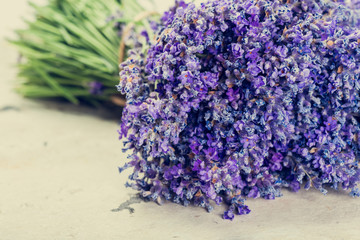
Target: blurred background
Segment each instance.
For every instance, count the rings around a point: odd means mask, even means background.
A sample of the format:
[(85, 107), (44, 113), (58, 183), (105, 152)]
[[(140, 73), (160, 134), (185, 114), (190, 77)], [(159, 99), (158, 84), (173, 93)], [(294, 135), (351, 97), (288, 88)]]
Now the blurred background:
[[(117, 91), (115, 87), (118, 82), (119, 63), (126, 59), (128, 50), (139, 44), (142, 31), (152, 32), (150, 24), (159, 21), (160, 13), (169, 8), (172, 2), (143, 0), (138, 1), (126, 0), (121, 1), (113, 0), (98, 1), (94, 0), (80, 0), (76, 1), (68, 0), (39, 0), (28, 3), (14, 5), (14, 10), (7, 11), (3, 8), (1, 27), (2, 43), (5, 49), (10, 43), (17, 51), (16, 56), (11, 64), (18, 67), (17, 78), (10, 80), (12, 88), (22, 96), (34, 99), (57, 100), (56, 104), (63, 102), (70, 102), (76, 105), (98, 106), (97, 111), (110, 107), (107, 111), (117, 109), (113, 107), (124, 106), (125, 100)], [(7, 56), (1, 61), (10, 61)], [(65, 105), (71, 109), (71, 104)], [(121, 118), (116, 113), (114, 117)], [(3, 54), (11, 54), (9, 51)], [(75, 111), (81, 111), (78, 107)], [(11, 18), (15, 19), (9, 22)], [(10, 4), (8, 8), (12, 8)]]

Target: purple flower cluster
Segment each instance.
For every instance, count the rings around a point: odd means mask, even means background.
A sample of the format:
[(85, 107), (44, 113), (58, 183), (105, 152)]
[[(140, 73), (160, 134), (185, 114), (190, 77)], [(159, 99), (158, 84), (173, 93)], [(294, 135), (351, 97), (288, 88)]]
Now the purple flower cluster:
[(163, 26), (145, 56), (134, 48), (132, 57), (122, 64), (118, 89), (127, 96), (127, 105), (123, 113), (120, 136), (125, 139), (125, 150), (131, 150), (130, 160), (121, 170), (132, 166), (133, 172), (127, 185), (139, 190), (144, 197), (161, 203), (163, 199), (186, 205), (191, 203), (212, 210), (211, 202), (218, 204), (224, 202), (230, 206), (224, 214), (224, 219), (233, 219), (235, 215), (247, 214), (251, 211), (244, 204), (244, 198), (258, 198), (273, 199), (281, 195), (280, 188), (286, 187), (298, 192), (302, 184), (306, 190), (313, 186), (326, 194), (326, 187), (349, 189), (352, 196), (360, 196), (359, 191), (356, 187), (360, 179), (360, 171), (358, 166), (360, 151), (360, 97), (359, 93), (360, 85), (360, 32), (354, 22), (354, 11), (341, 2), (318, 0), (274, 0), (223, 0), (204, 3), (199, 7), (178, 0), (174, 9), (164, 14), (162, 21)]
[(103, 89), (104, 87), (102, 83), (97, 81), (93, 81), (88, 84), (89, 86), (89, 92), (94, 95), (100, 95), (102, 94), (104, 89)]

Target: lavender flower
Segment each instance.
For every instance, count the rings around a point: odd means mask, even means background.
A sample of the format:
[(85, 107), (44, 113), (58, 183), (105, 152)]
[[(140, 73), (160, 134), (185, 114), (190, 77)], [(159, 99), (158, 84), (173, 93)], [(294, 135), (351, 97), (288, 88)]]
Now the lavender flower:
[(199, 6), (178, 1), (173, 9), (163, 15), (161, 28), (154, 43), (150, 46), (146, 57), (138, 50), (133, 51), (132, 57), (122, 64), (118, 89), (127, 95), (127, 106), (123, 113), (120, 136), (126, 138), (125, 150), (131, 150), (130, 161), (126, 166), (134, 168), (129, 185), (145, 194), (150, 199), (162, 198), (187, 205), (191, 202), (208, 210), (212, 209), (211, 203), (219, 204), (224, 201), (229, 207), (222, 217), (232, 220), (235, 214), (247, 214), (251, 211), (244, 204), (244, 198), (258, 198), (273, 199), (281, 195), (280, 188), (285, 186), (297, 192), (303, 182), (306, 189), (314, 187), (326, 194), (326, 187), (350, 189), (353, 196), (359, 195), (356, 187), (359, 181), (360, 127), (357, 119), (360, 109), (359, 81), (360, 31), (352, 21), (346, 21), (352, 10), (342, 2), (317, 0), (291, 1), (212, 0)]
[(100, 95), (102, 93), (103, 89), (103, 84), (99, 82), (95, 81), (91, 82), (89, 84), (89, 92), (94, 95)]

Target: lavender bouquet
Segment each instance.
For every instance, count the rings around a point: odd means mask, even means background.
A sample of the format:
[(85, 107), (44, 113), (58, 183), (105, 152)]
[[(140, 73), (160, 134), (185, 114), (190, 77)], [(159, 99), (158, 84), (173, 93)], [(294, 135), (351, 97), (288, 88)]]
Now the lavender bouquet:
[(165, 199), (187, 206), (191, 203), (209, 210), (213, 208), (212, 203), (219, 204), (223, 202), (229, 206), (224, 215), (224, 219), (233, 219), (235, 214), (248, 214), (250, 211), (243, 201), (247, 198), (258, 198), (273, 199), (280, 196), (282, 186), (298, 192), (302, 185), (306, 189), (313, 187), (326, 194), (328, 187), (348, 190), (352, 196), (359, 196), (358, 184), (360, 179), (359, 160), (360, 148), (359, 101), (360, 80), (360, 34), (356, 11), (341, 1), (303, 0), (274, 1), (260, 0), (211, 0), (198, 6), (177, 0), (175, 7), (164, 14), (155, 42), (132, 49), (127, 60), (121, 66), (119, 91), (127, 96), (127, 105), (123, 113), (120, 135), (129, 154), (130, 161), (120, 168), (120, 172), (127, 168), (134, 169), (126, 185), (140, 191), (143, 197), (160, 203)]
[[(18, 49), (22, 57), (19, 66), (19, 77), (23, 80), (17, 90), (26, 97), (37, 98), (64, 98), (77, 105), (80, 101), (97, 105), (112, 102), (122, 105), (126, 102), (120, 99), (120, 95), (114, 86), (118, 83), (118, 64), (123, 60), (125, 50), (134, 46), (132, 41), (127, 41), (130, 35), (141, 34), (137, 29), (146, 29), (151, 33), (150, 18), (157, 13), (147, 11), (135, 0), (124, 0), (120, 2), (116, 0), (97, 1), (93, 0), (51, 0), (44, 6), (30, 5), (35, 9), (36, 17), (34, 21), (26, 21), (27, 28), (16, 31), (18, 38), (11, 41)], [(124, 35), (118, 31), (127, 28)]]

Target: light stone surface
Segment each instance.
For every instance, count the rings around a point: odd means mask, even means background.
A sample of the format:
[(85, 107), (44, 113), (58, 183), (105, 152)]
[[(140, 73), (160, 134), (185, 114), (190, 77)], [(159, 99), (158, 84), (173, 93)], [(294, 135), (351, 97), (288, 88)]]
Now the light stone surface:
[[(13, 92), (16, 81), (16, 70), (14, 66), (17, 58), (16, 51), (4, 41), (4, 37), (12, 36), (12, 30), (21, 26), (21, 18), (31, 11), (24, 0), (9, 1), (1, 0), (3, 4), (0, 9), (0, 191), (0, 240), (51, 240), (76, 239), (96, 240), (119, 239), (202, 239), (252, 240), (360, 240), (360, 199), (351, 198), (344, 192), (330, 191), (327, 197), (314, 190), (300, 192), (296, 194), (284, 190), (284, 196), (273, 201), (259, 199), (246, 201), (252, 211), (250, 215), (237, 217), (232, 222), (221, 220), (222, 207), (216, 207), (214, 213), (207, 213), (203, 209), (191, 207), (186, 208), (172, 203), (166, 203), (162, 206), (132, 200), (133, 213), (126, 209), (117, 212), (111, 211), (134, 196), (135, 192), (124, 187), (128, 172), (119, 175), (117, 169), (126, 159), (126, 155), (121, 152), (122, 143), (117, 140), (117, 119), (105, 117), (104, 112), (83, 108), (72, 107), (67, 104), (34, 101), (22, 98)], [(169, 5), (171, 1), (158, 1), (163, 8)]]

